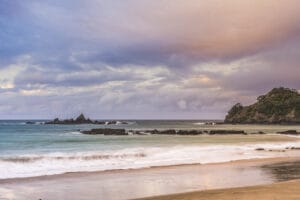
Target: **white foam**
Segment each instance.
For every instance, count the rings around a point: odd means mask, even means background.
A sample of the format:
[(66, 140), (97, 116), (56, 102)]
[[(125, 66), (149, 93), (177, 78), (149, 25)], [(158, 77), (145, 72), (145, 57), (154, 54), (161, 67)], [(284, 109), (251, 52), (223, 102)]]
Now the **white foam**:
[(0, 179), (37, 176), (59, 174), (69, 172), (100, 171), (118, 169), (132, 169), (159, 166), (199, 163), (203, 164), (208, 163), (212, 163), (227, 162), (237, 160), (260, 158), (265, 158), (289, 156), (300, 156), (300, 151), (292, 150), (284, 152), (272, 151), (256, 151), (255, 148), (273, 149), (279, 149), (283, 150), (287, 147), (300, 147), (300, 142), (286, 142), (282, 143), (270, 143), (250, 144), (228, 145), (185, 146), (181, 145), (180, 146), (164, 147), (131, 148), (119, 150), (109, 151), (78, 152), (74, 153), (65, 153), (61, 152), (44, 154), (27, 154), (15, 156), (0, 156)]
[(198, 122), (193, 124), (197, 125), (205, 125), (207, 123), (203, 122)]
[(121, 125), (123, 123), (120, 121), (116, 121), (115, 125)]

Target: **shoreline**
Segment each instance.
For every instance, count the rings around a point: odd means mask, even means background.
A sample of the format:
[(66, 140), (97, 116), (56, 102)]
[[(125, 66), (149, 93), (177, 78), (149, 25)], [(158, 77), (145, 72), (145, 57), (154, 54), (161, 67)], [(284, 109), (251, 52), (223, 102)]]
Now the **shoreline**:
[(149, 170), (173, 169), (185, 167), (210, 166), (235, 165), (239, 164), (252, 165), (260, 165), (277, 163), (286, 162), (293, 162), (298, 161), (300, 160), (300, 156), (293, 156), (289, 157), (278, 157), (262, 158), (258, 158), (244, 159), (228, 161), (224, 162), (208, 163), (200, 164), (202, 163), (179, 164), (173, 165), (155, 166), (138, 168), (120, 169), (115, 169), (99, 171), (85, 171), (71, 172), (67, 172), (59, 174), (46, 175), (27, 177), (20, 177), (12, 178), (0, 179), (0, 184), (31, 181), (49, 179), (49, 180), (53, 179), (69, 177), (79, 177), (87, 175), (102, 174), (112, 173), (117, 172), (133, 172), (131, 171), (141, 172)]
[[(174, 166), (215, 164), (247, 160), (264, 159), (276, 159), (282, 157), (299, 157), (299, 138), (282, 135), (244, 136), (235, 135), (231, 136), (223, 136), (217, 135), (215, 136), (199, 136), (199, 139), (191, 142), (190, 137), (185, 135), (183, 139), (174, 137), (166, 137), (167, 141), (171, 141), (173, 145), (167, 146), (156, 146), (148, 148), (129, 148), (125, 151), (121, 150), (103, 151), (85, 151), (75, 154), (74, 152), (68, 153), (63, 152), (56, 155), (48, 154), (42, 154), (5, 157), (4, 160), (10, 162), (3, 162), (2, 171), (0, 178), (0, 183), (7, 180), (19, 180), (40, 177), (45, 177), (58, 176), (68, 174), (119, 171), (124, 171)], [(178, 158), (174, 157), (174, 152), (178, 153), (178, 146), (183, 147)], [(159, 143), (159, 139), (155, 137), (150, 137), (151, 142)], [(160, 152), (166, 152), (161, 158), (156, 156), (160, 156)], [(61, 168), (52, 165), (55, 161)], [(26, 168), (27, 163), (33, 168)], [(71, 166), (68, 168), (63, 166), (62, 163), (66, 166)], [(159, 147), (161, 151), (157, 154)], [(213, 145), (209, 144), (213, 141)], [(131, 161), (135, 161), (134, 165)], [(40, 163), (42, 167), (38, 167)], [(8, 168), (5, 167), (7, 163)], [(86, 167), (87, 164), (91, 166)], [(49, 169), (53, 171), (44, 170)]]
[(0, 181), (0, 199), (75, 199), (79, 197), (89, 200), (103, 197), (107, 200), (149, 198), (163, 198), (174, 195), (183, 195), (175, 193), (183, 193), (185, 194), (210, 191), (215, 189), (243, 187), (262, 185), (268, 185), (278, 181), (270, 169), (263, 168), (265, 166), (290, 163), (299, 165), (300, 161), (300, 157), (280, 157), (275, 158), (242, 160), (222, 163), (198, 164), (168, 166), (138, 169), (90, 172), (82, 172), (68, 173), (57, 175), (34, 177), (28, 178), (8, 179)]
[(134, 199), (137, 200), (196, 200), (230, 200), (234, 199), (245, 200), (261, 199), (266, 200), (282, 199), (289, 200), (298, 200), (300, 197), (300, 179), (296, 179), (298, 180), (293, 180), (269, 184), (241, 187), (221, 189), (217, 189), (200, 191), (191, 192), (166, 195)]

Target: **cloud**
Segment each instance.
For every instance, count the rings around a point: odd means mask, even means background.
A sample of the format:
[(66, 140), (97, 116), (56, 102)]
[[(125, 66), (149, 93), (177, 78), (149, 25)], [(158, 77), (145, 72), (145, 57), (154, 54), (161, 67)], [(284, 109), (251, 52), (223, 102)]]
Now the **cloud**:
[(106, 1), (100, 0), (83, 1), (79, 0), (47, 0), (43, 1), (29, 0), (25, 1), (4, 1), (0, 6), (0, 113), (2, 117), (46, 118), (64, 115), (69, 117), (81, 112), (87, 112), (91, 117), (112, 118), (171, 118), (223, 118), (230, 106), (239, 101), (245, 104), (254, 102), (256, 96), (266, 92), (273, 87), (284, 86), (299, 89), (300, 35), (298, 0), (229, 1), (213, 0), (192, 0), (188, 1), (176, 0), (155, 1), (151, 0)]
[[(27, 37), (33, 45), (28, 45), (33, 49), (42, 49), (51, 54), (57, 54), (50, 49), (60, 52), (61, 47), (65, 54), (69, 49), (76, 50), (84, 49), (88, 52), (83, 60), (102, 62), (112, 65), (132, 64), (147, 65), (167, 64), (171, 66), (177, 66), (181, 67), (199, 62), (205, 62), (213, 60), (233, 60), (237, 58), (257, 53), (281, 44), (299, 35), (300, 27), (298, 21), (300, 15), (297, 9), (298, 1), (294, 0), (282, 1), (263, 0), (259, 2), (230, 0), (225, 2), (220, 0), (203, 1), (193, 0), (186, 2), (179, 0), (168, 0), (161, 2), (146, 0), (141, 1), (131, 0), (126, 2), (120, 1), (108, 2), (98, 0), (86, 1), (75, 1), (71, 3), (67, 1), (29, 1), (29, 3), (21, 3), (28, 13), (25, 22), (30, 28), (26, 29), (32, 36), (23, 33), (21, 37)], [(281, 13), (276, 16), (272, 13)]]

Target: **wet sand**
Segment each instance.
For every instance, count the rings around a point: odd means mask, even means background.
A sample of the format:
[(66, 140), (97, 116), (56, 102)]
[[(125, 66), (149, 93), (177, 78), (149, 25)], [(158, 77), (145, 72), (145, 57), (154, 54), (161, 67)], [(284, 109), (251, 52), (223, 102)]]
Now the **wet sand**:
[[(299, 157), (295, 158), (285, 158), (246, 160), (226, 163), (199, 165), (193, 165), (175, 166), (133, 170), (121, 170), (102, 172), (80, 173), (69, 173), (61, 175), (45, 176), (33, 178), (9, 179), (0, 181), (0, 199), (79, 199), (102, 199), (111, 200), (140, 198), (185, 192), (200, 191), (214, 189), (228, 188), (258, 185), (271, 184), (279, 180), (276, 174), (276, 170), (280, 167), (263, 167), (267, 164), (288, 163), (299, 161)], [(289, 173), (288, 171), (284, 172), (279, 170), (279, 173)], [(168, 197), (158, 197), (162, 199)]]
[(235, 199), (242, 200), (251, 200), (255, 199), (266, 200), (300, 200), (300, 180), (292, 180), (294, 181), (289, 181), (276, 183), (265, 185), (238, 188), (222, 189), (202, 191), (171, 195), (163, 196), (148, 198), (143, 198), (143, 200), (231, 200)]

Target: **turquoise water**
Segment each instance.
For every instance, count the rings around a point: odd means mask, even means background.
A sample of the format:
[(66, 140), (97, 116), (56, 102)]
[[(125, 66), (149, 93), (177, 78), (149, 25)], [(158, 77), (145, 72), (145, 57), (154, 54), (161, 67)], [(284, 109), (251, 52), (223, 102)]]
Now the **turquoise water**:
[(36, 120), (34, 124), (26, 124), (25, 121), (9, 121), (0, 121), (0, 178), (7, 178), (35, 176), (49, 174), (47, 175), (69, 172), (137, 168), (155, 166), (179, 164), (219, 162), (242, 159), (272, 157), (281, 156), (285, 156), (289, 154), (261, 152), (255, 151), (255, 148), (261, 147), (270, 148), (285, 148), (291, 146), (300, 146), (299, 141), (292, 137), (269, 135), (261, 135), (213, 136), (204, 135), (198, 136), (161, 136), (157, 135), (149, 136), (117, 136), (85, 135), (81, 134), (78, 130), (88, 130), (92, 128), (124, 128), (128, 130), (137, 129), (141, 130), (152, 129), (197, 129), (201, 130), (224, 129), (244, 130), (250, 133), (261, 131), (268, 133), (274, 133), (278, 131), (293, 129), (300, 131), (300, 126), (266, 126), (244, 125), (205, 125), (200, 121), (152, 121), (131, 121), (126, 125), (48, 125), (42, 124), (45, 120)]
[[(64, 151), (90, 150), (115, 149), (126, 147), (135, 147), (141, 142), (145, 145), (165, 144), (166, 145), (170, 144), (195, 142), (194, 140), (190, 140), (190, 137), (181, 137), (179, 141), (177, 137), (170, 137), (158, 136), (150, 138), (149, 137), (131, 136), (130, 137), (126, 136), (89, 136), (80, 134), (78, 130), (88, 130), (94, 128), (124, 128), (128, 130), (135, 129), (139, 129), (143, 130), (150, 129), (198, 129), (202, 130), (223, 129), (227, 129), (244, 130), (250, 133), (253, 132), (263, 131), (267, 133), (274, 133), (278, 131), (293, 129), (300, 131), (300, 126), (287, 126), (245, 125), (198, 125), (199, 121), (155, 121), (151, 120), (147, 121), (133, 121), (127, 125), (49, 125), (39, 124), (46, 120), (35, 120), (36, 124), (25, 124), (26, 121), (17, 120), (17, 121), (12, 120), (6, 121), (2, 120), (0, 123), (0, 154), (13, 154), (17, 152), (23, 152), (32, 153), (41, 152)], [(214, 141), (209, 141), (197, 141), (200, 142), (208, 142), (213, 143)], [(215, 141), (217, 142), (227, 142), (225, 141)]]

